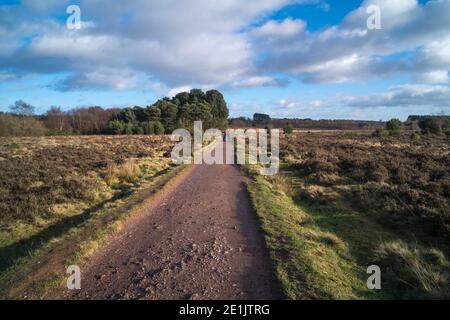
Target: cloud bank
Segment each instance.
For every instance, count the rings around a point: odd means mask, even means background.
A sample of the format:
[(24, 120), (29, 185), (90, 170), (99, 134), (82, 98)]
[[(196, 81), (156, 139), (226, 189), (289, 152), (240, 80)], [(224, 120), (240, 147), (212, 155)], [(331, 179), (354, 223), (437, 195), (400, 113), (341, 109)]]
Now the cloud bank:
[[(417, 0), (364, 0), (360, 7), (346, 15), (341, 23), (312, 32), (308, 30), (308, 21), (296, 18), (271, 19), (272, 14), (289, 5), (316, 4), (326, 11), (333, 10), (326, 2), (290, 0), (231, 0), (213, 1), (191, 0), (137, 0), (133, 1), (79, 0), (83, 23), (81, 30), (68, 30), (65, 25), (65, 10), (70, 0), (51, 0), (41, 1), (23, 0), (20, 5), (0, 5), (0, 83), (20, 79), (31, 74), (54, 74), (66, 76), (51, 85), (55, 90), (64, 91), (93, 89), (120, 90), (142, 89), (147, 90), (162, 89), (173, 94), (181, 89), (196, 87), (208, 88), (217, 87), (242, 88), (287, 86), (290, 77), (306, 84), (357, 82), (403, 76), (409, 80), (407, 85), (389, 88), (385, 93), (363, 98), (356, 97), (341, 101), (348, 106), (391, 106), (439, 104), (448, 106), (448, 90), (450, 61), (450, 0), (434, 0), (420, 5)], [(366, 26), (367, 14), (366, 9), (371, 4), (381, 8), (381, 30), (368, 30)], [(295, 101), (285, 100), (280, 106), (290, 108), (297, 106)]]

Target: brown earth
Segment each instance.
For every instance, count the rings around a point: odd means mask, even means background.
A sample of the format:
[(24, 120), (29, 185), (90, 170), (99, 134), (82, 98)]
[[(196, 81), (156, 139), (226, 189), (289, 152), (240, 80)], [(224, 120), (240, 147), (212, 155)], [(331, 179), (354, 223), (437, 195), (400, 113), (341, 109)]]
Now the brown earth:
[(82, 275), (81, 290), (73, 291), (63, 288), (55, 295), (60, 298), (83, 299), (271, 299), (279, 297), (274, 287), (275, 281), (267, 252), (263, 235), (245, 189), (246, 176), (234, 165), (203, 165), (195, 165), (173, 189), (161, 195), (139, 214), (129, 220), (119, 233), (81, 268)]

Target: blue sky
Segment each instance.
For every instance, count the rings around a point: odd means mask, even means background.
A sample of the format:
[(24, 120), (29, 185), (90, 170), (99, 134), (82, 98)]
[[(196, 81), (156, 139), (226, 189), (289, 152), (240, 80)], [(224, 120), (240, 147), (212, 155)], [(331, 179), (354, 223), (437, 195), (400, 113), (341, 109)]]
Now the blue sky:
[[(450, 49), (450, 0), (421, 1), (413, 0), (252, 0), (224, 0), (211, 3), (199, 0), (154, 0), (150, 1), (64, 0), (1, 0), (0, 8), (0, 111), (6, 111), (15, 100), (22, 99), (36, 106), (37, 112), (43, 113), (54, 105), (67, 109), (84, 106), (122, 107), (132, 105), (149, 105), (159, 98), (196, 87), (205, 89), (216, 88), (223, 92), (233, 116), (250, 116), (255, 112), (266, 112), (275, 117), (284, 117), (386, 120), (393, 117), (404, 119), (411, 114), (450, 114), (450, 89), (449, 85)], [(66, 27), (66, 8), (73, 3), (81, 8), (81, 29), (71, 30)], [(380, 9), (381, 30), (367, 28), (367, 19), (371, 16), (366, 10), (371, 4)]]

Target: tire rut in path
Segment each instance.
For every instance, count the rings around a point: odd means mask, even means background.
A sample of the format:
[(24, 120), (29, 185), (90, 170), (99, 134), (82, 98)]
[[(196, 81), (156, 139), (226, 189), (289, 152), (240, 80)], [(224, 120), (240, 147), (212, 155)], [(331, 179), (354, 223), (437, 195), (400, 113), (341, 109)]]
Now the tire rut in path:
[(65, 290), (61, 294), (64, 298), (83, 299), (270, 299), (277, 298), (273, 284), (275, 283), (263, 236), (245, 188), (245, 175), (234, 165), (203, 165), (195, 166), (178, 185), (151, 204), (136, 218), (131, 218), (120, 232), (82, 267), (82, 288), (75, 293)]

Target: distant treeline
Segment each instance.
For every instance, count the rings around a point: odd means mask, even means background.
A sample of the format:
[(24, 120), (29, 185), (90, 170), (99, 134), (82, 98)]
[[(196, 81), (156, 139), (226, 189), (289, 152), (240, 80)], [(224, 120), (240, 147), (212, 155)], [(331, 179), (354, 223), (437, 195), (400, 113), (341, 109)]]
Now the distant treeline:
[(229, 119), (229, 125), (232, 127), (247, 127), (270, 128), (284, 128), (289, 125), (297, 129), (311, 129), (334, 130), (374, 130), (384, 128), (386, 122), (380, 121), (347, 120), (333, 120), (325, 119), (319, 120), (287, 118), (271, 118), (269, 115), (260, 113), (254, 113), (253, 119), (242, 117)]
[[(144, 107), (136, 106), (128, 108), (103, 108), (97, 106), (73, 109), (65, 112), (59, 107), (52, 107), (43, 115), (35, 115), (33, 106), (20, 100), (10, 107), (11, 112), (7, 113), (0, 112), (0, 136), (78, 135), (113, 134), (156, 134), (171, 133), (178, 128), (192, 130), (194, 121), (202, 119), (203, 129), (216, 128), (223, 130), (228, 126), (236, 128), (254, 127), (259, 128), (283, 128), (286, 133), (294, 129), (345, 130), (382, 130), (387, 125), (384, 121), (338, 120), (325, 119), (319, 120), (287, 118), (272, 118), (268, 115), (263, 113), (255, 113), (253, 118), (240, 117), (228, 119), (229, 110), (223, 96), (218, 90), (212, 90), (205, 92), (199, 89), (193, 89), (189, 92), (182, 92), (171, 98), (166, 97), (157, 101), (152, 105)], [(410, 116), (406, 122), (400, 124), (404, 129), (437, 132), (447, 132), (449, 116)]]
[[(111, 119), (115, 117), (120, 113), (121, 109), (104, 109), (100, 107), (94, 107), (78, 108), (67, 111), (63, 111), (60, 107), (53, 107), (43, 115), (34, 115), (32, 111), (24, 113), (0, 113), (0, 136), (30, 136), (53, 135), (63, 135), (82, 134), (82, 135), (107, 133), (108, 129), (108, 125)], [(23, 101), (19, 101), (15, 104), (27, 104)]]
[(212, 90), (205, 92), (199, 89), (194, 89), (189, 92), (182, 92), (171, 98), (164, 98), (147, 107), (113, 108), (90, 107), (73, 109), (65, 112), (59, 107), (53, 107), (43, 115), (35, 115), (33, 106), (20, 100), (10, 107), (11, 113), (0, 113), (0, 136), (28, 136), (51, 135), (65, 135), (78, 134), (82, 135), (105, 134), (156, 134), (169, 133), (178, 128), (192, 129), (194, 120), (202, 120), (204, 129), (213, 128), (225, 129), (227, 127), (228, 111), (227, 105), (222, 94), (216, 90)]

